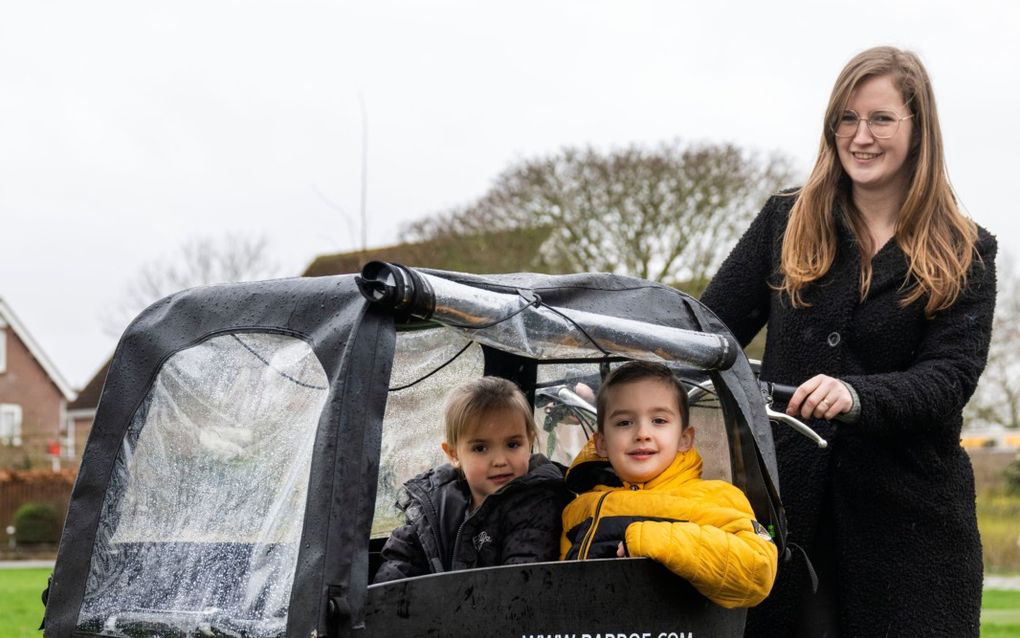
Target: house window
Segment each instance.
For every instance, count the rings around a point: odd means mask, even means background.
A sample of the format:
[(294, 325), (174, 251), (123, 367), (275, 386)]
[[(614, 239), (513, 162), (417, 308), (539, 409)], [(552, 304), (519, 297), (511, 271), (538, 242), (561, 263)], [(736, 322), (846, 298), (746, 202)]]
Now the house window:
[(22, 410), (20, 405), (12, 404), (0, 404), (0, 445), (9, 446), (21, 446), (22, 442), (21, 436)]
[[(6, 360), (7, 348), (6, 344), (7, 340), (7, 331), (2, 327), (0, 327), (0, 374), (6, 372)], [(0, 321), (0, 326), (4, 324), (1, 319)]]

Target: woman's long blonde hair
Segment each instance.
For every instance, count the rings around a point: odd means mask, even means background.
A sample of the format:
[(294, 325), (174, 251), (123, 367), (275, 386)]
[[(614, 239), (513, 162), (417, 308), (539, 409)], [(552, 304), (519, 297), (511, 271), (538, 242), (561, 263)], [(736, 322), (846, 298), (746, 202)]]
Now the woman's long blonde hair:
[(850, 195), (850, 180), (844, 171), (836, 150), (833, 126), (842, 115), (854, 89), (867, 78), (890, 76), (913, 115), (913, 136), (908, 163), (911, 175), (906, 198), (900, 210), (894, 238), (908, 258), (909, 271), (902, 303), (906, 306), (926, 296), (925, 313), (929, 317), (953, 304), (966, 284), (966, 276), (973, 260), (977, 234), (976, 225), (960, 211), (951, 188), (944, 163), (943, 144), (933, 92), (927, 72), (916, 54), (891, 47), (876, 47), (857, 54), (841, 72), (835, 83), (826, 111), (818, 158), (805, 186), (790, 195), (796, 196), (784, 237), (781, 258), (783, 281), (779, 289), (787, 293), (795, 307), (806, 307), (802, 294), (806, 285), (824, 276), (832, 265), (837, 250), (836, 209), (843, 210), (861, 249), (860, 299), (867, 297), (872, 277), (871, 256), (875, 248), (863, 220)]

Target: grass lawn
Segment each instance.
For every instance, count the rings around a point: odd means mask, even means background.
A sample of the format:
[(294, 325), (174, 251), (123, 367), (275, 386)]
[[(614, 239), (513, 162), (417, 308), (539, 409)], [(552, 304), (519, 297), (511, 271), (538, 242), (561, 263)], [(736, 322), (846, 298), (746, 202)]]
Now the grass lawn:
[(0, 638), (40, 638), (42, 633), (37, 630), (41, 621), (44, 608), (41, 601), (40, 594), (45, 587), (51, 570), (47, 569), (8, 569), (0, 570)]
[(981, 622), (981, 637), (986, 638), (1012, 637), (1020, 636), (1020, 591), (986, 590), (983, 596)]
[[(0, 638), (39, 638), (42, 633), (37, 631), (43, 612), (40, 593), (45, 586), (50, 573), (50, 569), (9, 569), (0, 571)], [(1020, 635), (1020, 591), (985, 590), (983, 598), (981, 637), (986, 638), (1015, 637)]]

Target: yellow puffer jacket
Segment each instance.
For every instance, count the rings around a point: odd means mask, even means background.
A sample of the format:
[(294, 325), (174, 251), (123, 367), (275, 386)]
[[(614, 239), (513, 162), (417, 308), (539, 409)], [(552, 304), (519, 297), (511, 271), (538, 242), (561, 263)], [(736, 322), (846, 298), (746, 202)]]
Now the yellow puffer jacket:
[(568, 487), (581, 494), (564, 509), (560, 559), (579, 559), (615, 556), (619, 542), (623, 541), (628, 555), (648, 557), (661, 563), (688, 581), (707, 598), (726, 608), (749, 607), (759, 603), (770, 593), (777, 571), (777, 549), (767, 531), (756, 521), (747, 498), (739, 489), (725, 481), (701, 480), (702, 459), (695, 449), (679, 453), (672, 464), (658, 476), (645, 483), (633, 484), (620, 481), (612, 471), (606, 458), (597, 455), (590, 441), (572, 464), (566, 476)]

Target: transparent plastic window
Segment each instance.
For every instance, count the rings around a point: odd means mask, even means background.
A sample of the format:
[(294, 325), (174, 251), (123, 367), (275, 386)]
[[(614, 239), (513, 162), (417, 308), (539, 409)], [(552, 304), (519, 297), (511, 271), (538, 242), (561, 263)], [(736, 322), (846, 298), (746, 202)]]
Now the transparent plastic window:
[(447, 392), (460, 383), (483, 375), (484, 363), (481, 347), (447, 327), (398, 332), (382, 435), (379, 476), (372, 532), (372, 537), (383, 537), (403, 523), (403, 515), (395, 506), (398, 493), (404, 482), (425, 471), (446, 461), (440, 446), (445, 436), (443, 408)]
[(729, 441), (725, 426), (722, 409), (714, 398), (702, 398), (691, 405), (690, 423), (695, 429), (695, 446), (703, 460), (702, 479), (721, 480), (732, 483), (732, 470)]
[[(599, 386), (599, 367), (597, 363), (583, 364), (545, 364), (538, 367), (536, 382), (535, 420), (539, 435), (535, 450), (542, 453), (552, 460), (568, 466), (584, 446), (594, 429), (594, 415), (561, 399), (558, 395), (563, 388), (575, 394), (594, 408), (594, 394)], [(580, 383), (589, 391), (577, 388)]]
[(77, 629), (107, 636), (162, 635), (243, 635), (257, 638), (283, 636), (304, 516), (311, 458), (317, 426), (329, 392), (325, 372), (307, 343), (292, 337), (262, 332), (218, 336), (177, 353), (165, 362), (128, 429), (104, 503)]
[[(394, 506), (403, 483), (430, 468), (446, 462), (440, 446), (445, 437), (443, 408), (447, 392), (460, 383), (481, 376), (484, 369), (482, 349), (457, 330), (439, 327), (398, 333), (390, 390), (383, 427), (379, 480), (372, 533), (373, 538), (382, 538), (404, 523), (403, 514)], [(564, 465), (569, 465), (594, 431), (594, 417), (559, 395), (562, 388), (576, 393), (578, 383), (589, 387), (591, 395), (581, 390), (579, 397), (592, 404), (600, 382), (598, 362), (539, 364), (536, 382), (535, 418), (539, 436), (534, 449)], [(731, 481), (729, 446), (721, 411), (714, 395), (702, 396), (692, 404), (691, 423), (695, 428), (696, 445), (704, 460), (703, 478)]]
[[(600, 383), (599, 367), (596, 363), (583, 364), (551, 364), (538, 366), (535, 419), (539, 430), (539, 440), (536, 449), (556, 461), (568, 466), (587, 441), (595, 427), (593, 415), (590, 424), (585, 422), (584, 414), (572, 406), (568, 398), (561, 400), (555, 398), (561, 389), (565, 388), (592, 404)], [(695, 445), (703, 459), (703, 478), (732, 482), (729, 444), (722, 411), (714, 394), (695, 391), (690, 406), (690, 426), (694, 427)], [(677, 370), (678, 377), (685, 379), (684, 370)], [(582, 383), (587, 389), (577, 387)]]

